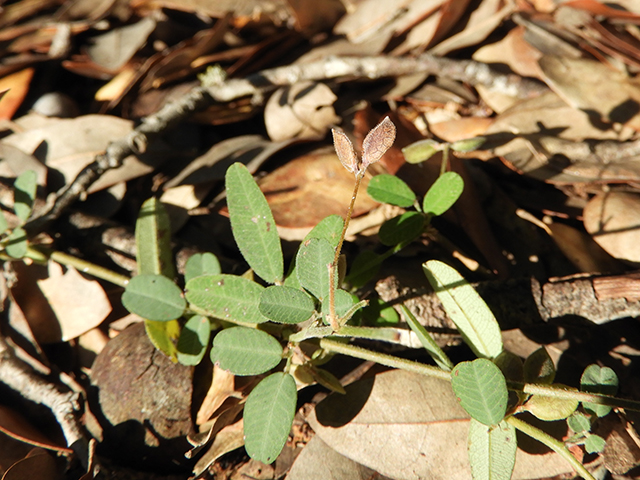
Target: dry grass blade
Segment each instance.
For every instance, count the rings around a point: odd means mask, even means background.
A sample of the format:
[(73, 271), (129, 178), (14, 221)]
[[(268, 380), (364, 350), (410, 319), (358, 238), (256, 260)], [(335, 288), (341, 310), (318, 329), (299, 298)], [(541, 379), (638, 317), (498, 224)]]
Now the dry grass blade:
[(339, 159), (343, 165), (349, 172), (356, 173), (358, 170), (358, 159), (351, 141), (341, 128), (333, 128), (332, 131), (335, 149)]
[(396, 135), (396, 128), (392, 121), (386, 116), (381, 122), (368, 133), (363, 142), (363, 155), (362, 162), (365, 169), (370, 165), (378, 161), (394, 143)]

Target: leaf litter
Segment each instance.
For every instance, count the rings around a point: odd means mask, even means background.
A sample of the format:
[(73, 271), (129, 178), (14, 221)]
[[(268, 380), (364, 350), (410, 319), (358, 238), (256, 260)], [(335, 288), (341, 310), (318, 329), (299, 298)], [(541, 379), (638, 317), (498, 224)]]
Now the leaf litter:
[[(383, 265), (374, 283), (360, 292), (393, 301), (402, 297), (422, 324), (447, 328), (451, 324), (413, 271), (428, 257), (453, 262), (468, 280), (499, 286), (502, 312), (516, 312), (535, 295), (545, 324), (522, 322), (512, 314), (497, 315), (502, 322), (527, 334), (513, 346), (518, 352), (527, 341), (552, 346), (559, 362), (565, 356), (615, 365), (623, 386), (631, 385), (638, 349), (637, 326), (624, 318), (638, 315), (640, 296), (633, 293), (639, 254), (637, 204), (640, 109), (640, 11), (633, 1), (571, 0), (558, 5), (544, 0), (527, 2), (428, 0), (342, 2), (338, 1), (202, 2), (29, 2), (21, 0), (3, 7), (0, 37), (9, 46), (0, 55), (0, 99), (3, 211), (13, 209), (12, 181), (28, 166), (38, 172), (38, 210), (48, 208), (59, 194), (56, 214), (34, 227), (40, 245), (77, 255), (130, 276), (130, 264), (112, 254), (133, 258), (131, 220), (140, 204), (155, 193), (170, 206), (178, 261), (193, 252), (214, 251), (226, 271), (235, 271), (239, 259), (229, 230), (222, 182), (227, 166), (240, 160), (260, 179), (281, 237), (295, 243), (328, 214), (344, 215), (352, 193), (349, 178), (329, 145), (329, 130), (339, 125), (357, 155), (366, 134), (387, 114), (397, 127), (397, 141), (365, 175), (364, 188), (372, 175), (394, 173), (422, 195), (438, 175), (440, 155), (421, 165), (406, 165), (400, 149), (423, 138), (452, 142), (481, 135), (487, 138), (479, 150), (451, 157), (448, 167), (463, 176), (466, 188), (458, 204), (403, 255)], [(467, 420), (456, 415), (460, 408), (427, 379), (396, 371), (376, 375), (352, 385), (347, 396), (308, 401), (280, 459), (266, 478), (365, 478), (374, 472), (387, 478), (469, 478), (465, 449)], [(2, 296), (8, 315), (0, 346), (10, 345), (52, 377), (50, 381), (82, 396), (91, 389), (92, 363), (125, 317), (118, 288), (55, 264), (45, 267), (13, 261), (5, 263)], [(182, 382), (193, 381), (192, 464), (185, 463), (183, 473), (239, 475), (246, 458), (228, 453), (242, 446), (241, 404), (253, 384), (245, 385), (212, 367), (182, 374)], [(8, 451), (15, 440), (65, 453), (69, 478), (81, 476), (56, 428), (40, 414), (18, 415), (22, 404), (11, 401), (2, 408), (2, 451)], [(361, 192), (356, 203), (355, 221), (364, 227), (350, 231), (348, 257), (376, 248), (378, 226), (396, 214)], [(513, 479), (539, 478), (568, 472), (554, 454), (532, 455), (520, 450)], [(43, 457), (17, 450), (0, 464), (7, 477), (55, 468), (22, 460)], [(61, 194), (86, 169), (101, 173), (84, 187)], [(628, 429), (610, 434), (632, 443), (635, 422), (620, 416)], [(86, 423), (98, 441), (101, 435), (90, 403)], [(361, 410), (348, 419), (340, 419), (339, 400), (347, 411), (360, 401)], [(583, 331), (562, 317), (576, 312), (586, 321)], [(631, 456), (629, 468), (640, 465), (640, 455)], [(305, 417), (317, 434), (310, 442)], [(329, 364), (332, 374), (345, 375), (338, 365)], [(145, 368), (169, 369), (152, 360)], [(455, 336), (443, 335), (441, 342), (455, 344)], [(183, 107), (163, 107), (176, 99)], [(71, 207), (75, 214), (57, 218)]]

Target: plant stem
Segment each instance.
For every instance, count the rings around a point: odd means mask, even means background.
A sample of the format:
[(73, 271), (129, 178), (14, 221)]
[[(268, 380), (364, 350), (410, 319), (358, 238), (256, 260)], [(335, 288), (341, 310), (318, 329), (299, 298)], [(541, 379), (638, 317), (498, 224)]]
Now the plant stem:
[(509, 416), (505, 420), (517, 429), (529, 436), (542, 443), (554, 451), (567, 460), (579, 475), (586, 480), (595, 480), (593, 476), (586, 469), (579, 460), (576, 459), (567, 448), (564, 443), (547, 434), (547, 433), (514, 416)]
[(401, 342), (403, 334), (410, 333), (404, 329), (380, 327), (361, 327), (345, 325), (335, 332), (330, 326), (312, 327), (304, 329), (290, 336), (288, 340), (294, 342), (300, 342), (312, 338), (322, 338), (330, 336), (341, 337), (352, 337), (360, 339), (374, 340), (387, 342), (406, 345), (406, 342)]
[(356, 179), (352, 196), (338, 244), (335, 253), (333, 262), (329, 267), (330, 290), (329, 291), (329, 313), (328, 320), (333, 330), (336, 331), (341, 327), (336, 317), (335, 306), (335, 291), (336, 287), (335, 282), (335, 274), (338, 269), (338, 263), (345, 236), (352, 216), (357, 195), (365, 170), (359, 170), (356, 174)]
[(62, 252), (50, 250), (41, 246), (36, 247), (29, 247), (27, 255), (28, 256), (39, 261), (43, 261), (52, 260), (60, 264), (73, 267), (80, 272), (88, 274), (119, 286), (124, 287), (128, 284), (130, 278), (84, 260)]
[(446, 380), (450, 380), (450, 373), (443, 370), (437, 367), (427, 365), (417, 362), (396, 357), (389, 355), (376, 352), (328, 338), (322, 338), (320, 341), (320, 347), (330, 352), (343, 354), (358, 358), (375, 362), (390, 367)]

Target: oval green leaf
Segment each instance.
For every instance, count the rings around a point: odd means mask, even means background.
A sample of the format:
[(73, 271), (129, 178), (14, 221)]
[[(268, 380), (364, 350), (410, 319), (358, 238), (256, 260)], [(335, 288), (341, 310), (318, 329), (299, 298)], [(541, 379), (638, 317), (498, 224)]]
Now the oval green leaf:
[(228, 274), (219, 274), (217, 275), (204, 275), (196, 277), (187, 282), (185, 296), (188, 302), (202, 311), (198, 312), (224, 320), (251, 323), (262, 323), (269, 320), (259, 312), (260, 297), (264, 287), (248, 279)]
[(296, 383), (292, 376), (286, 373), (279, 372), (271, 375), (262, 380), (253, 390), (250, 394), (245, 405), (243, 417), (245, 438), (245, 449), (251, 458), (269, 464), (276, 460), (287, 440), (294, 419), (297, 399)]
[(469, 425), (468, 447), (469, 459), (473, 480), (510, 480), (516, 460), (517, 443), (515, 427), (504, 421), (493, 427), (482, 424), (472, 418)]
[(569, 399), (565, 399), (550, 397), (539, 395), (532, 395), (524, 406), (525, 409), (538, 418), (544, 421), (555, 421), (565, 419), (574, 413), (579, 404), (579, 400)]
[(37, 185), (37, 175), (35, 171), (31, 170), (27, 170), (17, 177), (14, 183), (14, 211), (17, 217), (24, 223), (30, 216), (36, 195)]
[(378, 235), (380, 241), (383, 245), (392, 246), (402, 243), (411, 241), (417, 238), (423, 232), (425, 216), (418, 212), (410, 211), (388, 220), (381, 226)]
[(169, 321), (181, 317), (186, 307), (186, 303), (181, 290), (177, 285), (165, 276), (152, 274), (134, 276), (128, 283), (122, 296), (122, 303), (130, 312), (134, 313), (147, 320), (160, 321)]
[(586, 438), (584, 443), (585, 449), (589, 454), (599, 453), (603, 451), (606, 446), (606, 442), (604, 438), (594, 434), (589, 434)]
[(246, 167), (242, 164), (236, 163), (229, 167), (226, 174), (227, 201), (233, 235), (243, 257), (258, 276), (268, 283), (276, 283), (282, 279), (284, 271), (281, 245), (275, 222), (269, 206), (263, 194)]
[(527, 383), (537, 383), (550, 385), (554, 381), (556, 372), (554, 364), (545, 347), (543, 345), (526, 358), (524, 365), (524, 381)]
[(413, 164), (420, 163), (429, 159), (436, 153), (442, 149), (442, 146), (437, 142), (431, 139), (426, 139), (413, 143), (401, 149), (407, 163)]
[[(618, 378), (615, 372), (610, 367), (603, 367), (593, 364), (585, 368), (580, 380), (580, 390), (585, 392), (609, 395), (616, 395), (618, 388)], [(602, 417), (606, 415), (611, 411), (611, 407), (592, 403), (584, 402), (583, 404), (584, 408), (595, 413), (598, 417)]]
[(458, 174), (454, 172), (446, 172), (438, 178), (429, 189), (426, 194), (423, 201), (423, 212), (426, 214), (441, 215), (454, 205), (460, 196), (464, 188), (464, 183), (462, 177)]
[(273, 337), (265, 332), (255, 329), (244, 327), (232, 327), (219, 332), (214, 339), (210, 357), (213, 363), (219, 362), (220, 367), (236, 375), (257, 375), (267, 372), (279, 364), (282, 359), (283, 349), (279, 342)]
[(412, 206), (416, 199), (415, 194), (407, 184), (396, 176), (388, 174), (383, 174), (373, 177), (370, 181), (367, 188), (367, 193), (375, 200), (379, 202), (398, 206), (403, 208)]
[(185, 267), (185, 282), (187, 282), (193, 278), (203, 275), (215, 275), (221, 273), (221, 267), (217, 257), (212, 253), (206, 252), (192, 255), (187, 261)]
[(332, 247), (336, 248), (339, 242), (342, 231), (344, 225), (344, 221), (342, 217), (334, 214), (326, 217), (322, 220), (307, 234), (303, 240), (303, 243), (313, 238), (321, 238), (327, 240)]
[(508, 397), (508, 392), (505, 379), (499, 368), (489, 360), (480, 358), (470, 362), (463, 362), (455, 366), (451, 374), (451, 380), (453, 391), (464, 410), (473, 418), (485, 425), (496, 425), (502, 421), (506, 413)]
[(437, 260), (432, 260), (423, 264), (423, 270), (429, 282), (435, 291), (449, 317), (453, 320), (459, 330), (462, 337), (478, 357), (496, 358), (502, 352), (503, 346), (500, 327), (492, 312), (484, 301), (471, 285), (453, 268)]
[[(300, 285), (321, 301), (328, 296), (329, 288), (329, 267), (333, 261), (335, 252), (335, 248), (325, 239), (313, 238), (302, 243), (296, 257), (296, 272)], [(335, 272), (336, 276), (335, 278), (337, 283), (337, 272)]]
[(188, 320), (182, 329), (177, 344), (177, 358), (180, 363), (184, 365), (198, 365), (204, 357), (209, 342), (211, 331), (211, 323), (207, 317), (199, 315), (195, 315)]
[(180, 335), (180, 325), (178, 320), (160, 321), (145, 320), (144, 323), (146, 332), (149, 339), (154, 346), (175, 362), (177, 361), (177, 353), (176, 342)]
[(450, 145), (451, 149), (458, 152), (469, 152), (477, 150), (487, 139), (484, 137), (480, 136), (467, 139), (461, 140), (455, 142)]
[(13, 258), (22, 258), (26, 255), (28, 246), (27, 241), (27, 234), (25, 230), (21, 227), (17, 227), (11, 232), (7, 238), (6, 242), (5, 250), (8, 255)]
[(171, 242), (171, 231), (169, 217), (162, 203), (153, 196), (144, 202), (137, 218), (135, 231), (136, 247), (136, 256), (139, 274), (161, 274), (171, 279), (175, 277), (175, 270)]
[(261, 295), (259, 307), (261, 313), (272, 321), (279, 323), (294, 324), (309, 320), (315, 311), (315, 302), (307, 293), (301, 290), (284, 286), (270, 286), (265, 289)]

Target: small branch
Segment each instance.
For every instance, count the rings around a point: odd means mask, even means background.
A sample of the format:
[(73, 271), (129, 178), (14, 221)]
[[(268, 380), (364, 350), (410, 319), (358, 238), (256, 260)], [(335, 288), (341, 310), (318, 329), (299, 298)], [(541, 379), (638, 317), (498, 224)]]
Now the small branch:
[(47, 406), (52, 412), (60, 426), (68, 446), (75, 451), (83, 465), (87, 467), (88, 441), (85, 435), (79, 419), (79, 414), (82, 408), (80, 402), (80, 394), (70, 391), (63, 392), (60, 388), (45, 380), (28, 365), (18, 358), (4, 339), (0, 337), (0, 382), (19, 393), (26, 399), (35, 403)]

